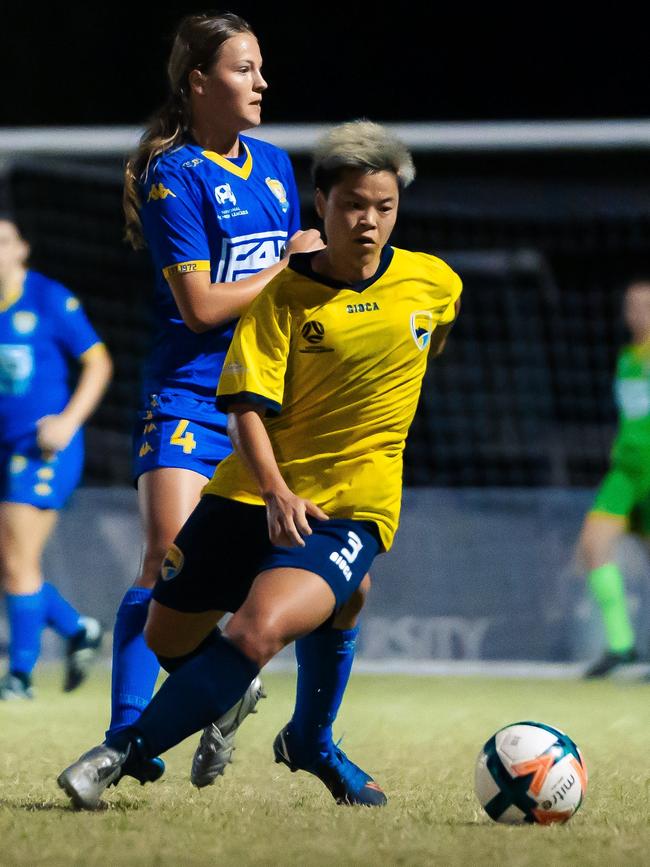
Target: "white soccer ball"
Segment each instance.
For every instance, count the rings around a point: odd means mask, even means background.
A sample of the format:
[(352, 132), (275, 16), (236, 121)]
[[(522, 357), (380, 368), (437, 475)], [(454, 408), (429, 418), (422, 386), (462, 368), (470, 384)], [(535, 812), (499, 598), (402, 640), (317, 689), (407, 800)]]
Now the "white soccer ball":
[(491, 818), (498, 822), (510, 824), (538, 823), (545, 824), (568, 821), (580, 807), (587, 787), (587, 771), (581, 754), (575, 743), (564, 732), (543, 723), (525, 721), (509, 725), (501, 729), (486, 742), (477, 759), (475, 774), (475, 791), (481, 804)]

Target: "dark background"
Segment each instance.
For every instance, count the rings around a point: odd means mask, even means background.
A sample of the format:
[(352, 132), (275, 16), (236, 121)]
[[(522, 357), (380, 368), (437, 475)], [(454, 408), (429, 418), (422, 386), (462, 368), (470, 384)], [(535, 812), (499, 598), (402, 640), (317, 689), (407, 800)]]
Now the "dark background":
[[(545, 119), (642, 117), (649, 115), (646, 28), (621, 7), (613, 17), (601, 20), (592, 12), (573, 21), (541, 4), (526, 4), (507, 15), (490, 3), (489, 14), (458, 3), (456, 13), (432, 5), (427, 12), (402, 3), (383, 11), (376, 3), (315, 4), (311, 7), (270, 3), (233, 3), (229, 8), (249, 20), (260, 39), (270, 88), (265, 105), (265, 122), (302, 121), (338, 121), (363, 114), (377, 120)], [(73, 12), (69, 5), (53, 4), (40, 8), (27, 5), (2, 12), (0, 125), (141, 123), (165, 96), (165, 64), (175, 23), (185, 14), (207, 8), (190, 4), (135, 3), (98, 5), (85, 12)]]

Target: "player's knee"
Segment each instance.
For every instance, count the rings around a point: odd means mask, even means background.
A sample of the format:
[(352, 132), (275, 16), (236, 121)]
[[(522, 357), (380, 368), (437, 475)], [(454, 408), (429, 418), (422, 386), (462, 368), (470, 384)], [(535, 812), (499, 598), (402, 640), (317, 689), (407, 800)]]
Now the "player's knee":
[(28, 558), (21, 556), (19, 552), (5, 549), (0, 557), (0, 581), (4, 591), (11, 594), (32, 593), (37, 592), (42, 582), (39, 565)]
[(585, 521), (578, 542), (577, 551), (580, 564), (585, 570), (590, 571), (599, 567), (612, 559), (616, 542), (620, 534), (618, 526), (611, 526), (601, 519), (588, 516)]
[(155, 547), (148, 547), (145, 551), (143, 557), (141, 571), (134, 584), (136, 586), (150, 589), (154, 587), (160, 573), (161, 567), (169, 546), (156, 545)]
[(229, 622), (225, 630), (225, 634), (238, 648), (243, 654), (253, 661), (261, 668), (281, 650), (288, 642), (282, 632), (277, 621), (270, 618), (248, 617), (244, 615), (240, 617), (236, 614)]

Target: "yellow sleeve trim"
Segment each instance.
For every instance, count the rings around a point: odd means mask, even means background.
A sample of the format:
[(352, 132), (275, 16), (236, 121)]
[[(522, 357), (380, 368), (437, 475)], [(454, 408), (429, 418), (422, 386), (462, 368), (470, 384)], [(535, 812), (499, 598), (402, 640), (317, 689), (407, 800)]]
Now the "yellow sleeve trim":
[(87, 359), (92, 356), (102, 353), (107, 353), (106, 347), (104, 343), (99, 341), (94, 344), (78, 356), (79, 359)]
[(167, 278), (175, 274), (182, 274), (203, 271), (210, 271), (210, 260), (194, 260), (174, 264), (163, 268), (163, 275)]
[(591, 517), (599, 518), (613, 522), (627, 525), (629, 520), (627, 516), (613, 513), (600, 509), (591, 509), (587, 514)]

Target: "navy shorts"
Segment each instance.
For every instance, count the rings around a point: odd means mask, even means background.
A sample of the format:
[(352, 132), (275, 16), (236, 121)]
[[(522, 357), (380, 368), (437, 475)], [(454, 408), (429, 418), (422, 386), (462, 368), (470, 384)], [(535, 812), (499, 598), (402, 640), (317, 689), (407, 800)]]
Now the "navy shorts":
[(81, 479), (84, 459), (84, 449), (83, 432), (79, 430), (65, 449), (47, 458), (38, 446), (35, 432), (9, 443), (0, 443), (0, 501), (32, 505), (38, 508), (59, 510), (64, 506)]
[(145, 472), (162, 467), (170, 467), (193, 470), (210, 480), (218, 463), (231, 453), (232, 447), (227, 433), (225, 416), (216, 410), (214, 399), (193, 398), (182, 395), (161, 394), (150, 396), (148, 405), (138, 413), (133, 440), (133, 477), (135, 481)]
[(203, 496), (167, 553), (152, 597), (163, 605), (182, 612), (200, 612), (211, 610), (235, 612), (243, 604), (257, 574), (280, 566), (306, 570), (320, 575), (332, 589), (336, 599), (336, 609), (341, 608), (358, 587), (380, 549), (378, 530), (373, 522), (338, 519), (326, 521), (310, 519), (313, 535), (305, 537), (305, 546), (288, 548), (271, 545), (268, 535), (265, 507), (246, 504), (209, 494)]

